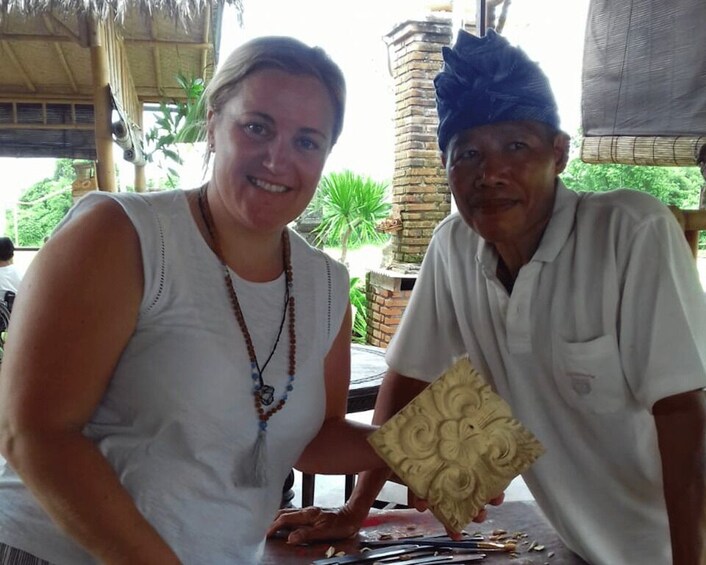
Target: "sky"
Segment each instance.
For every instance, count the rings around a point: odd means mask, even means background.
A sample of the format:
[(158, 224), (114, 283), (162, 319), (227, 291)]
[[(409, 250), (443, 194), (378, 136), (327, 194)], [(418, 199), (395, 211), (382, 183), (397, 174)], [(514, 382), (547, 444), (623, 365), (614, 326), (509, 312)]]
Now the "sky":
[[(243, 29), (239, 28), (233, 12), (225, 12), (220, 60), (241, 42), (259, 35), (291, 35), (311, 45), (322, 46), (344, 71), (348, 89), (346, 116), (343, 133), (328, 162), (325, 172), (349, 169), (379, 181), (390, 180), (394, 164), (393, 117), (394, 113), (393, 82), (388, 70), (387, 51), (383, 38), (397, 23), (418, 17), (426, 11), (425, 5), (440, 3), (421, 0), (359, 0), (355, 2), (335, 0), (244, 0)], [(563, 128), (573, 135), (580, 125), (580, 79), (584, 29), (588, 0), (512, 0), (504, 33), (511, 43), (521, 46), (533, 60), (538, 61), (549, 78), (555, 91)], [(0, 206), (11, 207), (21, 191), (54, 172), (54, 159), (22, 159), (0, 158), (3, 187), (0, 193)], [(180, 176), (185, 188), (199, 184), (202, 177), (200, 148), (191, 152)], [(116, 147), (115, 160), (121, 171), (121, 177), (132, 185), (132, 166), (122, 162), (121, 151)], [(465, 0), (469, 13), (474, 14), (476, 0)], [(153, 176), (149, 165), (147, 175)]]
[[(230, 33), (224, 28), (221, 46), (221, 61), (239, 43), (259, 35), (291, 35), (311, 45), (321, 46), (342, 69), (346, 78), (348, 91), (346, 118), (342, 135), (327, 164), (326, 171), (348, 168), (380, 181), (392, 178), (394, 145), (393, 130), (394, 103), (393, 80), (388, 71), (387, 51), (383, 38), (397, 23), (429, 13), (425, 5), (441, 3), (419, 0), (358, 0), (353, 3), (334, 0), (298, 0), (294, 2), (254, 0), (244, 0), (244, 29), (239, 33)], [(521, 46), (531, 58), (539, 62), (552, 83), (556, 95), (563, 127), (571, 134), (577, 131), (580, 121), (580, 76), (584, 29), (589, 0), (512, 0), (504, 34), (512, 44)], [(461, 3), (474, 19), (476, 0), (466, 0)]]

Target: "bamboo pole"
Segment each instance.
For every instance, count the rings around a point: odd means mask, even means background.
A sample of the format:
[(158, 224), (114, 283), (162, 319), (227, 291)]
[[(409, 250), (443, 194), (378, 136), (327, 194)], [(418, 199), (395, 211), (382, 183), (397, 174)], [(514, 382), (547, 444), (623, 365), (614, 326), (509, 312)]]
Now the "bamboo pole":
[(110, 90), (108, 62), (108, 57), (103, 36), (105, 29), (95, 16), (91, 16), (89, 25), (90, 29), (90, 49), (94, 96), (95, 139), (97, 158), (96, 171), (99, 190), (116, 192), (116, 182), (114, 168), (111, 123), (112, 104)]
[[(143, 164), (134, 166), (134, 188), (136, 192), (146, 192), (146, 185), (145, 164)], [(144, 108), (142, 103), (140, 102), (136, 118), (139, 129), (142, 135), (143, 129), (143, 118)], [(144, 142), (144, 135), (143, 137), (143, 144)]]

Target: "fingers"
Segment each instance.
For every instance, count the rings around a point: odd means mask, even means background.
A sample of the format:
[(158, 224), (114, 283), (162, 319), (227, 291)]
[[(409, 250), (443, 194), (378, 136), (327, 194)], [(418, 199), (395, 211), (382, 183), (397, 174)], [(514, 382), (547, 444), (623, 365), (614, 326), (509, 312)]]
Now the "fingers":
[(487, 517), (487, 512), (485, 508), (483, 508), (473, 519), (472, 521), (476, 523), (481, 523), (485, 521)]
[(447, 534), (450, 539), (457, 541), (459, 541), (463, 539), (463, 534), (452, 529), (447, 526), (444, 526)]
[(305, 526), (295, 530), (291, 532), (287, 539), (287, 543), (295, 545), (304, 543), (310, 540), (311, 537), (315, 537), (311, 533), (314, 528)]
[(418, 497), (415, 494), (412, 490), (408, 488), (407, 491), (407, 505), (414, 508), (420, 512), (425, 512), (428, 508), (428, 504), (426, 500)]
[(502, 504), (503, 502), (505, 497), (505, 493), (503, 492), (498, 496), (490, 500), (489, 502), (491, 505), (498, 506)]
[(332, 516), (327, 515), (326, 517), (310, 526), (308, 525), (298, 528), (291, 532), (287, 539), (287, 544), (301, 544), (318, 541), (344, 538), (348, 536), (342, 534), (335, 525)]
[(316, 507), (308, 507), (300, 510), (296, 509), (281, 510), (276, 517), (270, 526), (267, 532), (268, 537), (274, 535), (278, 530), (287, 529), (295, 529), (300, 526), (308, 525), (314, 523), (321, 515), (321, 509)]

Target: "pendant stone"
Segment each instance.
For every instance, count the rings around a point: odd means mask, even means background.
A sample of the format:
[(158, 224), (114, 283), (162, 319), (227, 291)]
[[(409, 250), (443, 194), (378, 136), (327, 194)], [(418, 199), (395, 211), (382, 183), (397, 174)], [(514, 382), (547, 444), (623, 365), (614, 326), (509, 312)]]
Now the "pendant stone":
[(260, 400), (266, 407), (272, 404), (274, 400), (274, 391), (275, 391), (274, 387), (266, 384), (263, 384), (260, 388), (259, 393)]

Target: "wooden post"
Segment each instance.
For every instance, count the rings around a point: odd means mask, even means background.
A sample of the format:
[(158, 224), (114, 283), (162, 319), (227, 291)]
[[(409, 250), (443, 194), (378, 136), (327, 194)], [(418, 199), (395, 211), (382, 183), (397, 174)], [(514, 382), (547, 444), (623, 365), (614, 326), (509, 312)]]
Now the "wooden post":
[[(146, 192), (146, 185), (145, 164), (143, 164), (134, 166), (135, 170), (134, 179), (134, 190), (137, 192)], [(142, 103), (139, 103), (138, 114), (136, 117), (140, 132), (143, 134), (143, 141), (144, 143), (143, 120), (144, 108)]]
[(476, 28), (478, 36), (481, 37), (485, 36), (486, 32), (487, 22), (487, 15), (486, 0), (477, 0), (476, 24)]
[(685, 237), (695, 259), (698, 257), (698, 243), (700, 230), (706, 230), (706, 210), (681, 210), (675, 206), (669, 206), (680, 226), (684, 231)]
[(685, 236), (688, 244), (691, 250), (693, 256), (696, 260), (698, 257), (698, 252), (699, 230), (690, 230), (685, 232)]
[(116, 183), (114, 167), (111, 124), (112, 104), (110, 89), (108, 62), (108, 56), (104, 39), (105, 29), (95, 16), (91, 16), (89, 20), (90, 38), (90, 52), (93, 83), (94, 101), (95, 139), (97, 157), (96, 169), (99, 190), (116, 192)]

